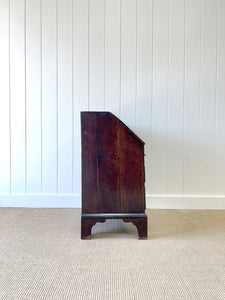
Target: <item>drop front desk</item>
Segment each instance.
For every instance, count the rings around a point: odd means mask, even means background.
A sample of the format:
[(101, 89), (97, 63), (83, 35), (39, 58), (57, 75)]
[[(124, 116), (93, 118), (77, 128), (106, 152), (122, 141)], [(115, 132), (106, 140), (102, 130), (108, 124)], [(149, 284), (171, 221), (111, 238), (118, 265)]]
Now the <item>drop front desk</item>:
[(81, 112), (81, 128), (82, 150), (82, 205), (81, 228), (81, 239), (90, 239), (92, 226), (99, 222), (104, 222), (108, 219), (122, 219), (126, 222), (132, 222), (137, 228), (139, 239), (147, 239), (147, 217), (145, 213), (145, 180), (144, 157), (144, 142), (120, 120), (110, 112)]

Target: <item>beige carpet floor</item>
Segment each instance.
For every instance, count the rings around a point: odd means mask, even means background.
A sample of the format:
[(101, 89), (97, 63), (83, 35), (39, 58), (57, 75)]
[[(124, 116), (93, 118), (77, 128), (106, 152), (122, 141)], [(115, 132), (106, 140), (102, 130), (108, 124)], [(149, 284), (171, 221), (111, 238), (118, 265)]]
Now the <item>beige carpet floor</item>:
[(136, 228), (130, 223), (123, 223), (119, 220), (110, 220), (103, 224), (99, 223), (93, 227), (92, 240), (85, 241), (80, 239), (80, 209), (26, 209), (0, 208), (0, 299), (99, 299), (103, 300), (110, 299), (189, 299), (225, 299), (225, 211), (157, 210), (147, 211), (149, 226), (149, 240), (137, 240)]

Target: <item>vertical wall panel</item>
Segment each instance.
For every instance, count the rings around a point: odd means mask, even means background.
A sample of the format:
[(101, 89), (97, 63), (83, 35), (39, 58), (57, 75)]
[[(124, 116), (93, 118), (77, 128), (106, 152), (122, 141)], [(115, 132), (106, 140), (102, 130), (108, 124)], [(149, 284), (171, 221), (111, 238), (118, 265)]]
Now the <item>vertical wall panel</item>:
[(137, 0), (122, 0), (121, 13), (121, 117), (124, 122), (129, 126), (134, 129), (136, 116), (135, 117), (136, 109), (137, 85), (137, 73), (136, 75), (137, 67)]
[(41, 0), (30, 0), (26, 2), (26, 111), (27, 145), (27, 193), (41, 193)]
[(217, 121), (216, 125), (216, 193), (221, 195), (225, 195), (225, 15), (224, 17), (225, 9), (225, 0), (219, 0), (218, 5), (218, 35), (217, 66), (218, 70), (217, 77), (216, 110)]
[(165, 0), (154, 1), (153, 21), (154, 19), (153, 28), (153, 87), (152, 110), (152, 144), (151, 151), (152, 155), (151, 164), (151, 194), (167, 194), (167, 137), (168, 115), (168, 70), (169, 58), (168, 47), (169, 35), (168, 37), (169, 29), (169, 2)]
[(168, 168), (167, 172), (168, 182), (168, 194), (183, 194), (183, 110), (184, 88), (184, 66), (185, 22), (185, 0), (170, 0), (169, 5), (169, 70), (168, 93)]
[(185, 71), (184, 116), (184, 146), (183, 150), (184, 160), (184, 194), (190, 195), (195, 194), (196, 195), (199, 191), (199, 134), (200, 103), (200, 79), (201, 57), (201, 0), (191, 0), (186, 2), (186, 32), (185, 55)]
[(200, 151), (201, 154), (200, 159), (200, 175), (199, 190), (201, 194), (209, 194), (211, 195), (215, 193), (215, 168), (216, 164), (215, 157), (215, 127), (216, 121), (215, 117), (216, 107), (215, 103), (216, 89), (216, 62), (217, 28), (217, 1), (213, 0), (203, 0), (202, 25), (202, 49), (201, 56), (202, 54), (200, 93)]
[(89, 110), (106, 110), (112, 112), (118, 116), (145, 141), (146, 194), (154, 197), (168, 195), (185, 196), (188, 202), (190, 197), (218, 195), (223, 198), (225, 193), (225, 135), (224, 131), (225, 117), (225, 28), (225, 0), (43, 0), (1, 0), (0, 5), (0, 79), (1, 83), (0, 96), (0, 194), (44, 194), (79, 195), (81, 191), (81, 160), (80, 111)]
[(90, 110), (104, 110), (104, 51), (105, 53), (104, 46), (104, 42), (105, 20), (104, 15), (105, 5), (104, 0), (97, 0), (93, 1), (89, 1), (89, 47), (89, 106)]
[(42, 192), (48, 194), (57, 193), (57, 94), (57, 51), (57, 0), (47, 0), (42, 2)]
[(120, 111), (120, 0), (105, 0), (105, 110), (110, 111), (119, 117)]
[(0, 139), (1, 143), (0, 152), (0, 193), (4, 194), (10, 192), (10, 138), (9, 115), (10, 102), (9, 95), (9, 40), (9, 0), (4, 0), (0, 2), (0, 46), (1, 44), (0, 53), (0, 80), (1, 84), (0, 93)]
[(88, 15), (89, 13), (88, 0), (83, 1), (77, 0), (74, 1), (73, 14), (73, 56), (73, 78), (74, 116), (74, 177), (73, 179), (74, 193), (79, 194), (81, 193), (81, 148), (80, 115), (80, 111), (88, 111)]
[(72, 151), (72, 118), (72, 0), (59, 0), (58, 5), (58, 192), (61, 194), (72, 194), (72, 172), (73, 168)]
[(11, 189), (12, 193), (26, 193), (26, 157), (25, 159), (26, 151), (26, 140), (25, 117), (25, 0), (12, 0), (10, 3), (10, 83), (11, 105)]
[(138, 1), (137, 14), (137, 92), (136, 115), (136, 131), (145, 142), (145, 160), (146, 182), (146, 190), (149, 191), (151, 186), (150, 170), (151, 166), (150, 161), (151, 153), (151, 149), (150, 145), (151, 141), (151, 108), (152, 86), (152, 26), (153, 20), (152, 16), (153, 10), (153, 1), (146, 0), (142, 1)]

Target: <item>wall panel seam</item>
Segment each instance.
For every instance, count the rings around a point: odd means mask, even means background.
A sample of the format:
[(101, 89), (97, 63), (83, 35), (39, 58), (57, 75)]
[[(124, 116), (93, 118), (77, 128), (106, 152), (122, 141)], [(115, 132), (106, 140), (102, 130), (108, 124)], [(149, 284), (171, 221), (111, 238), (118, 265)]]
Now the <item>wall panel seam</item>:
[(135, 91), (135, 123), (134, 121), (135, 125), (135, 128), (137, 128), (137, 104), (138, 98), (137, 100), (138, 86), (138, 70), (137, 72), (138, 68), (138, 0), (136, 0), (136, 56), (135, 73), (136, 88)]
[(90, 109), (90, 0), (88, 0), (88, 112)]
[(168, 157), (169, 159), (168, 152), (169, 147), (168, 149), (169, 129), (168, 131), (169, 123), (169, 86), (170, 68), (170, 0), (168, 0), (168, 12), (167, 10), (168, 18), (168, 30), (167, 35), (168, 33), (167, 44), (168, 49), (167, 58), (167, 89), (166, 93), (167, 93), (166, 97), (167, 105), (166, 103), (167, 114), (167, 118), (166, 123), (167, 121), (166, 136), (166, 175), (166, 190), (168, 193)]
[(74, 1), (72, 0), (72, 194), (74, 194)]
[(103, 88), (104, 90), (103, 92), (104, 96), (103, 94), (104, 100), (104, 112), (105, 110), (105, 60), (106, 62), (105, 58), (106, 54), (105, 53), (105, 33), (106, 29), (105, 31), (106, 23), (106, 0), (104, 0), (104, 30), (103, 28), (104, 32), (104, 51), (103, 49), (104, 55), (104, 63), (103, 61), (104, 65), (104, 71), (103, 69), (104, 75), (104, 83)]
[(9, 152), (10, 160), (10, 196), (12, 193), (12, 150), (11, 143), (12, 137), (11, 120), (11, 40), (10, 42), (11, 36), (11, 23), (10, 25), (11, 19), (11, 15), (10, 8), (11, 10), (10, 0), (8, 0), (9, 6), (8, 10), (9, 16), (9, 22), (8, 27), (9, 25), (9, 148), (10, 154)]
[(187, 9), (187, 2), (188, 1), (184, 0), (184, 41), (183, 62), (183, 107), (182, 116), (183, 120), (182, 137), (182, 194), (184, 194), (184, 148), (184, 141), (185, 123), (185, 96), (186, 78), (186, 62), (187, 64), (186, 57), (186, 39), (187, 33), (186, 35), (187, 25), (187, 15), (186, 17)]
[(152, 119), (153, 115), (152, 115), (153, 93), (154, 88), (153, 85), (154, 79), (153, 81), (154, 73), (154, 0), (152, 0), (152, 66), (151, 77), (152, 75), (151, 80), (151, 86), (152, 84), (151, 91), (151, 121), (150, 119), (151, 125), (151, 137), (153, 132), (152, 127), (153, 124)]
[(25, 77), (24, 82), (25, 86), (24, 87), (25, 91), (24, 95), (25, 97), (24, 102), (25, 100), (25, 105), (24, 110), (25, 108), (25, 121), (24, 119), (25, 125), (24, 123), (25, 127), (25, 190), (27, 194), (28, 184), (27, 167), (28, 169), (27, 162), (27, 27), (27, 22), (26, 18), (27, 16), (26, 12), (27, 6), (26, 0), (24, 0), (24, 63), (25, 63), (24, 67)]
[(214, 180), (215, 184), (214, 190), (216, 195), (217, 191), (217, 157), (218, 139), (217, 135), (218, 133), (217, 119), (218, 115), (218, 76), (218, 49), (219, 25), (219, 12), (220, 4), (219, 6), (220, 0), (217, 0), (217, 22), (216, 41), (216, 73), (215, 92), (215, 182)]
[[(199, 111), (198, 128), (198, 137), (200, 137), (201, 121), (201, 113), (202, 115), (201, 106), (201, 100), (202, 94), (201, 90), (202, 72), (202, 48), (203, 40), (202, 42), (203, 36), (202, 38), (203, 32), (202, 34), (203, 28), (203, 4), (204, 0), (201, 0), (201, 12), (200, 29), (200, 64), (199, 81)], [(198, 171), (198, 190), (200, 190), (200, 166), (199, 164)]]
[(58, 99), (59, 90), (58, 83), (58, 61), (59, 55), (58, 44), (59, 20), (59, 10), (58, 8), (59, 4), (59, 0), (56, 0), (56, 115), (57, 133), (57, 138), (56, 136), (57, 142), (57, 195), (59, 191), (59, 153), (59, 130), (58, 113), (58, 104), (59, 106)]
[(119, 104), (119, 117), (121, 117), (121, 80), (122, 64), (121, 66), (122, 62), (122, 56), (121, 58), (122, 54), (122, 0), (120, 0), (120, 88), (119, 95), (120, 93)]
[(43, 79), (42, 75), (43, 67), (43, 55), (42, 57), (43, 48), (42, 44), (43, 30), (42, 15), (43, 17), (42, 4), (43, 4), (42, 1), (44, 0), (40, 0), (40, 115), (41, 121), (40, 119), (41, 125), (41, 129), (40, 127), (41, 133), (41, 194), (43, 194), (43, 137), (42, 139), (43, 135), (43, 100), (42, 83)]

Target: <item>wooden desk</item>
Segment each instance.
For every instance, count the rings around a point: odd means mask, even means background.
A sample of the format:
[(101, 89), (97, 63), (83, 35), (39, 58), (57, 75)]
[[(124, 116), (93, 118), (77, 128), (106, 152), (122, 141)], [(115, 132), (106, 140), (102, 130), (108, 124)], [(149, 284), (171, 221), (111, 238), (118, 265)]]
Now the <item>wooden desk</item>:
[(81, 112), (82, 161), (82, 206), (81, 229), (81, 239), (89, 239), (91, 236), (91, 228), (98, 222), (104, 222), (108, 219), (122, 219), (126, 222), (131, 222), (137, 227), (139, 239), (147, 239), (147, 217), (145, 213), (145, 188), (144, 151), (144, 142), (120, 120), (110, 112)]

